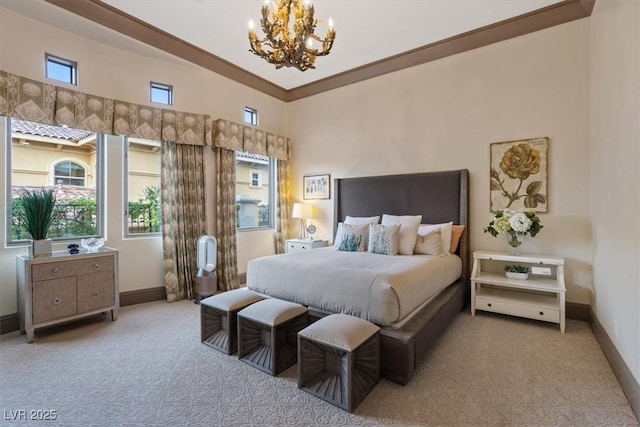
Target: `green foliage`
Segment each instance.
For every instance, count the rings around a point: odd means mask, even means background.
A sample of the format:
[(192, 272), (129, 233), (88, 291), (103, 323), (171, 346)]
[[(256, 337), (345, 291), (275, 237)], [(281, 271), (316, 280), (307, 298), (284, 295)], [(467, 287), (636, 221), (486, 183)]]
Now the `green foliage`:
[(32, 239), (37, 240), (46, 239), (54, 217), (53, 213), (56, 200), (53, 190), (41, 188), (32, 190), (25, 189), (22, 194), (18, 199), (18, 203), (22, 204), (22, 209), (19, 213), (21, 222), (25, 224), (26, 229)]
[(529, 268), (527, 266), (521, 265), (505, 265), (504, 270), (505, 272), (522, 273), (527, 273), (529, 272)]
[(128, 214), (130, 224), (134, 222), (145, 225), (146, 229), (137, 232), (148, 233), (159, 232), (161, 223), (160, 187), (154, 186), (150, 187), (145, 187), (143, 190), (143, 197), (136, 201), (128, 201)]

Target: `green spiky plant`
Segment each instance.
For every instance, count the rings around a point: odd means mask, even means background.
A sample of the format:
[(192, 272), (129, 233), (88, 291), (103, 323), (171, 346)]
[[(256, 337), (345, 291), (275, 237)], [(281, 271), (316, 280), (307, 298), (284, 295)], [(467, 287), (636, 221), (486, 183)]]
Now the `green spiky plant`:
[(25, 189), (20, 197), (23, 207), (23, 220), (27, 229), (33, 240), (41, 240), (46, 239), (52, 222), (54, 217), (53, 213), (56, 200), (53, 190), (41, 188), (32, 190)]

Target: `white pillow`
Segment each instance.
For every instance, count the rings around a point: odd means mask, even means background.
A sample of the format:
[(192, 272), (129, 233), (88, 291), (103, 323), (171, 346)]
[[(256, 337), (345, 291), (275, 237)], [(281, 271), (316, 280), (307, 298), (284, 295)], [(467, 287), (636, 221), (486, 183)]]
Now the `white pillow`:
[(369, 224), (368, 252), (373, 253), (387, 255), (398, 255), (399, 233), (401, 228), (400, 224), (396, 224), (387, 226), (379, 224)]
[(344, 223), (345, 224), (358, 225), (367, 224), (378, 224), (380, 219), (380, 216), (365, 217), (358, 217), (346, 216)]
[(424, 236), (435, 230), (439, 230), (441, 234), (442, 253), (449, 253), (451, 242), (452, 230), (453, 222), (448, 222), (450, 223), (432, 224), (434, 225), (424, 224), (419, 225), (418, 232), (417, 234), (420, 236)]
[(400, 216), (383, 214), (381, 225), (391, 225), (398, 224), (400, 225), (398, 253), (402, 255), (413, 255), (417, 237), (418, 231), (422, 217), (422, 215), (410, 215)]
[(414, 254), (435, 255), (442, 255), (446, 252), (443, 252), (442, 242), (440, 229), (436, 229), (424, 235), (418, 234), (416, 242), (414, 249)]
[(335, 248), (340, 251), (365, 251), (366, 246), (365, 246), (368, 235), (368, 225), (354, 225), (339, 223), (334, 244)]

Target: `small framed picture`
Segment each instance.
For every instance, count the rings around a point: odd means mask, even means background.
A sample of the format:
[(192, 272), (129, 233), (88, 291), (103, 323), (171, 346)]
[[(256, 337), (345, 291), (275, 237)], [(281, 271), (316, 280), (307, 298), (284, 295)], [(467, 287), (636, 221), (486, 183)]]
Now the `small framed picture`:
[(321, 175), (316, 175), (304, 176), (304, 181), (303, 198), (307, 200), (310, 199), (330, 199), (330, 174), (323, 174)]

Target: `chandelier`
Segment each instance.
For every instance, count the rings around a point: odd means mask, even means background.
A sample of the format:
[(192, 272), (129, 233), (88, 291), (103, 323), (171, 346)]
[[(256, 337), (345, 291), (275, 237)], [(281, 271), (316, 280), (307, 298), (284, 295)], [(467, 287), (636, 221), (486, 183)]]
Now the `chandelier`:
[[(253, 28), (253, 20), (249, 24), (249, 31), (250, 51), (275, 65), (277, 70), (283, 67), (294, 67), (302, 71), (315, 68), (314, 64), (316, 57), (329, 55), (336, 35), (331, 17), (328, 22), (329, 28), (324, 39), (315, 34), (315, 28), (319, 21), (314, 18), (314, 7), (309, 1), (295, 0), (278, 0), (276, 10), (271, 10), (270, 6), (271, 2), (267, 0), (262, 7), (262, 16), (260, 23), (265, 36), (263, 39), (259, 39)], [(313, 44), (313, 39), (321, 44), (321, 49), (314, 49)], [(290, 30), (290, 22), (292, 22), (292, 27)]]

